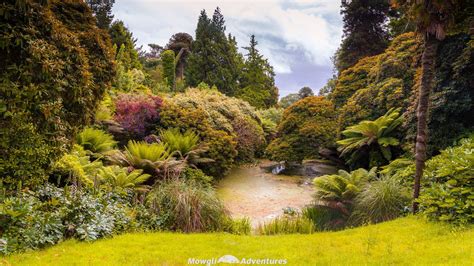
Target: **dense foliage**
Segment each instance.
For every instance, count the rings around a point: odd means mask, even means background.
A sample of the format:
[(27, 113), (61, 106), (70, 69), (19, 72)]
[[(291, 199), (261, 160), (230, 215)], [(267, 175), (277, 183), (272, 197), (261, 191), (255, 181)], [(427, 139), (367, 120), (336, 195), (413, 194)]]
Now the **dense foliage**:
[(441, 154), (434, 157), (427, 161), (423, 178), (424, 184), (421, 195), (420, 202), (420, 207), (427, 216), (435, 220), (452, 222), (457, 223), (474, 223), (474, 172), (474, 137), (472, 137), (461, 140), (458, 146), (448, 148), (442, 151)]
[(57, 243), (67, 238), (74, 238), (89, 241), (127, 231), (142, 230), (156, 230), (161, 228), (162, 222), (158, 217), (153, 215), (141, 206), (131, 204), (126, 196), (111, 192), (100, 192), (92, 193), (77, 189), (73, 187), (58, 188), (52, 185), (45, 185), (34, 191), (23, 191), (14, 196), (3, 197), (0, 206), (1, 219), (0, 226), (2, 233), (2, 253), (6, 254), (14, 252), (40, 248)]
[(130, 138), (135, 138), (140, 139), (150, 134), (156, 122), (158, 122), (160, 109), (162, 105), (162, 100), (159, 96), (136, 94), (123, 94), (119, 95), (115, 103), (115, 113), (114, 118), (126, 132)]
[(370, 222), (376, 223), (393, 219), (402, 215), (409, 203), (409, 195), (406, 188), (399, 180), (390, 176), (377, 176), (377, 170), (374, 166), (370, 171), (360, 168), (349, 173), (343, 170), (339, 170), (338, 174), (330, 175), (325, 175), (314, 179), (313, 183), (316, 189), (315, 196), (315, 205), (305, 210), (304, 214), (308, 217), (313, 220), (319, 230), (326, 230), (343, 228), (348, 225), (358, 225)]
[(257, 42), (252, 34), (249, 47), (244, 47), (248, 52), (245, 59), (239, 52), (235, 37), (231, 35), (226, 36), (225, 29), (226, 31), (225, 21), (220, 9), (217, 7), (211, 19), (208, 17), (205, 10), (201, 11), (196, 30), (196, 38), (192, 43), (191, 47), (192, 53), (187, 56), (185, 74), (187, 84), (192, 87), (196, 87), (203, 82), (215, 87), (221, 92), (229, 96), (236, 96), (248, 102), (253, 106), (260, 108), (270, 107), (276, 104), (278, 100), (278, 90), (275, 85), (273, 68), (265, 58), (260, 53), (256, 47)]
[(207, 146), (208, 150), (204, 156), (215, 161), (210, 163), (203, 167), (206, 173), (216, 176), (222, 176), (232, 166), (235, 159), (238, 158), (242, 161), (250, 161), (262, 153), (265, 142), (264, 132), (262, 128), (260, 119), (253, 108), (247, 103), (241, 100), (223, 95), (217, 91), (206, 89), (202, 90), (196, 89), (189, 89), (184, 93), (178, 94), (166, 102), (161, 113), (161, 126), (168, 128), (177, 128), (183, 131), (190, 129), (197, 133)]
[(185, 69), (186, 81), (188, 85), (194, 87), (203, 81), (211, 86), (215, 85), (219, 90), (227, 95), (233, 96), (237, 90), (239, 73), (242, 58), (241, 60), (238, 53), (232, 52), (237, 50), (236, 43), (232, 40), (231, 36), (227, 37), (225, 31), (225, 22), (219, 8), (216, 8), (212, 18), (207, 17), (205, 10), (201, 11), (196, 30), (195, 40), (192, 44), (192, 51), (187, 60), (187, 68)]
[(342, 1), (341, 6), (341, 14), (343, 17), (343, 39), (340, 47), (336, 54), (335, 63), (336, 68), (340, 72), (354, 65), (359, 59), (369, 56), (375, 55), (381, 53), (386, 47), (388, 40), (388, 33), (385, 26), (390, 5), (389, 1), (381, 0), (374, 0), (370, 1), (364, 0), (354, 0), (350, 1)]
[(275, 105), (278, 100), (278, 90), (275, 86), (274, 77), (275, 75), (272, 67), (266, 58), (265, 60), (256, 47), (258, 44), (253, 34), (251, 37), (249, 46), (244, 48), (247, 52), (244, 66), (242, 70), (240, 82), (241, 88), (237, 94), (238, 97), (245, 100), (257, 108), (267, 108)]
[(169, 87), (173, 90), (174, 90), (175, 86), (175, 53), (171, 50), (166, 50), (161, 53), (162, 64), (163, 68), (163, 74), (165, 81)]
[(67, 147), (74, 135), (82, 126), (92, 122), (97, 104), (110, 84), (114, 74), (113, 56), (110, 41), (106, 33), (97, 27), (93, 15), (85, 3), (74, 1), (49, 1), (48, 5), (32, 1), (27, 1), (24, 8), (18, 8), (13, 1), (5, 1), (0, 6), (0, 25), (1, 31), (0, 44), (0, 99), (1, 132), (0, 151), (0, 168), (4, 184), (15, 185), (21, 180), (25, 186), (39, 185), (46, 177), (51, 160), (55, 160)]
[[(328, 97), (340, 108), (339, 115), (339, 127), (343, 129), (364, 120), (373, 120), (383, 115), (391, 108), (400, 108), (406, 121), (401, 129), (406, 130), (405, 142), (413, 143), (415, 137), (417, 92), (419, 88), (421, 49), (421, 40), (412, 33), (406, 33), (395, 38), (384, 52), (376, 56), (363, 58), (354, 66), (345, 70), (339, 75), (333, 92), (329, 93)], [(429, 118), (428, 125), (431, 135), (428, 148), (431, 153), (449, 146), (458, 136), (473, 129), (472, 120), (463, 118), (472, 116), (473, 108), (472, 82), (468, 73), (473, 66), (474, 50), (467, 34), (458, 34), (449, 37), (440, 44), (437, 57), (436, 74), (431, 100), (431, 114)]]
[(303, 99), (292, 105), (284, 111), (281, 123), (278, 126), (278, 130), (277, 137), (271, 142), (267, 148), (267, 152), (272, 160), (298, 162), (304, 159), (318, 157), (320, 147), (330, 147), (335, 145), (336, 131), (337, 131), (336, 114), (333, 103), (321, 96), (311, 96)]

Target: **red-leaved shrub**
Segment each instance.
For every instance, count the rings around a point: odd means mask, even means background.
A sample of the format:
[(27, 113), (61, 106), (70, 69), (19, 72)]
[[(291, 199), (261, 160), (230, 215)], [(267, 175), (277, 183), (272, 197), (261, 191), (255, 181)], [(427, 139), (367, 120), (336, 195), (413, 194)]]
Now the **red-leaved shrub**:
[(163, 102), (161, 97), (150, 95), (142, 95), (122, 94), (117, 98), (115, 105), (115, 114), (114, 118), (132, 138), (142, 138), (149, 134), (152, 129), (154, 124), (159, 120), (159, 112)]

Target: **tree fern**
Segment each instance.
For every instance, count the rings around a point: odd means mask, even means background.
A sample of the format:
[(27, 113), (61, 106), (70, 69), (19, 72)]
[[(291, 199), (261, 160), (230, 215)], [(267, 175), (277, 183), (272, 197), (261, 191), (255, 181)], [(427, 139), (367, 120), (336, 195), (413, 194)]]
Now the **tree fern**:
[(168, 129), (160, 133), (160, 138), (162, 142), (166, 143), (169, 148), (171, 153), (179, 159), (184, 159), (188, 164), (192, 166), (205, 163), (214, 162), (211, 159), (202, 157), (202, 155), (208, 150), (207, 146), (200, 142), (199, 136), (192, 131), (189, 130), (183, 133), (180, 132), (179, 129), (173, 128), (175, 129)]
[(143, 174), (143, 170), (139, 169), (133, 171), (129, 173), (127, 169), (114, 165), (112, 166), (108, 166), (103, 168), (99, 170), (98, 175), (101, 179), (103, 181), (111, 185), (112, 187), (125, 189), (126, 188), (140, 189), (145, 188), (141, 185), (150, 178), (150, 174)]
[(336, 143), (340, 145), (339, 149), (342, 157), (349, 157), (348, 163), (353, 166), (360, 165), (364, 158), (368, 158), (368, 163), (362, 163), (362, 166), (369, 166), (371, 167), (381, 165), (391, 160), (393, 156), (392, 148), (397, 146), (400, 144), (398, 139), (394, 137), (396, 128), (404, 121), (400, 113), (400, 109), (394, 109), (392, 108), (384, 115), (373, 121), (363, 121), (358, 124), (349, 127), (341, 133), (346, 137)]
[(353, 205), (353, 199), (357, 196), (364, 185), (370, 180), (376, 178), (376, 168), (373, 168), (369, 171), (361, 168), (351, 172), (348, 172), (343, 170), (339, 170), (338, 174), (320, 176), (314, 179), (313, 183), (316, 189), (314, 197), (317, 205), (327, 207), (335, 210), (339, 212), (348, 219)]
[[(82, 146), (86, 150), (90, 151), (94, 154), (100, 153), (104, 153), (111, 150), (116, 146), (117, 142), (113, 138), (113, 136), (101, 130), (88, 127), (86, 128), (76, 136), (76, 140), (77, 144)], [(93, 157), (98, 157), (97, 155)]]

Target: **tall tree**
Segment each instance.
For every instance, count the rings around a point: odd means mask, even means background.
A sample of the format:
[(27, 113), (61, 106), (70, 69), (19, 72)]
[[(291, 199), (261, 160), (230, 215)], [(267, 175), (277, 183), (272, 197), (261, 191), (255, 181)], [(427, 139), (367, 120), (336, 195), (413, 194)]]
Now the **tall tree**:
[(388, 35), (386, 27), (387, 16), (390, 6), (388, 0), (342, 0), (341, 9), (341, 14), (343, 17), (343, 39), (340, 47), (336, 53), (335, 63), (339, 73), (355, 64), (361, 58), (378, 54), (384, 51), (388, 43)]
[(250, 39), (250, 43), (248, 47), (244, 47), (247, 52), (244, 67), (242, 70), (242, 74), (240, 83), (241, 87), (238, 96), (243, 99), (246, 100), (254, 106), (262, 108), (273, 106), (278, 102), (278, 90), (275, 86), (274, 77), (275, 75), (272, 67), (269, 63), (267, 59), (263, 58), (256, 46), (258, 43), (253, 34)]
[(455, 0), (446, 0), (442, 1), (430, 0), (421, 0), (417, 1), (405, 0), (398, 0), (394, 2), (407, 9), (411, 19), (417, 25), (417, 31), (424, 39), (424, 49), (422, 57), (422, 63), (421, 84), (418, 94), (417, 117), (417, 133), (415, 149), (415, 160), (416, 166), (413, 197), (414, 197), (413, 208), (415, 214), (418, 210), (418, 203), (416, 199), (419, 197), (422, 177), (425, 164), (428, 134), (427, 133), (427, 123), (429, 108), (429, 99), (433, 84), (436, 57), (439, 41), (444, 39), (449, 29), (454, 23), (456, 15), (456, 11), (462, 10), (461, 6), (467, 7), (467, 5), (461, 5), (461, 2), (465, 4), (469, 1)]
[(175, 89), (175, 68), (176, 64), (175, 59), (175, 53), (171, 50), (166, 50), (161, 53), (161, 57), (163, 70), (163, 75), (166, 80), (167, 84), (170, 88), (170, 89), (174, 91)]
[(181, 32), (173, 35), (170, 39), (168, 43), (165, 47), (165, 49), (174, 51), (176, 58), (176, 78), (182, 79), (184, 74), (184, 70), (186, 66), (187, 57), (189, 56), (190, 51), (193, 40), (192, 36), (187, 33)]
[(136, 40), (133, 35), (124, 24), (125, 23), (119, 20), (113, 22), (109, 30), (109, 33), (113, 44), (116, 45), (117, 50), (116, 53), (118, 53), (118, 50), (124, 45), (125, 52), (130, 59), (130, 64), (131, 68), (141, 69), (142, 67), (138, 57), (138, 53), (136, 47)]
[(314, 96), (314, 93), (310, 87), (304, 86), (306, 87), (301, 88), (298, 93), (299, 97), (302, 99), (310, 96)]
[(216, 86), (218, 90), (230, 96), (234, 95), (238, 87), (238, 79), (239, 75), (238, 62), (238, 57), (236, 57), (236, 43), (225, 36), (225, 22), (219, 8), (216, 9), (211, 20), (203, 9), (201, 13), (196, 30), (196, 39), (192, 45), (192, 53), (188, 58), (188, 66), (185, 71), (186, 81), (190, 86), (197, 86), (199, 83), (204, 82), (212, 86)]
[(115, 2), (115, 0), (86, 0), (87, 3), (91, 8), (97, 20), (97, 26), (100, 28), (105, 29), (109, 29), (112, 22), (114, 16), (112, 13), (112, 9), (113, 5)]

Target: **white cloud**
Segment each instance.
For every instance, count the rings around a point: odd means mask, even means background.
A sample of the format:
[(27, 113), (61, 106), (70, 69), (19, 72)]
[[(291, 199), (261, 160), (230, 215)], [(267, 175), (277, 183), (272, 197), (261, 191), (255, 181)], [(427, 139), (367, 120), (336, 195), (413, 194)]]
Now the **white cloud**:
[(186, 32), (194, 35), (195, 30), (200, 11), (204, 8), (211, 17), (216, 5), (220, 7), (226, 21), (227, 31), (236, 37), (239, 47), (247, 46), (250, 35), (255, 34), (259, 43), (258, 48), (274, 67), (277, 77), (277, 84), (280, 88), (283, 95), (298, 90), (299, 84), (306, 84), (318, 89), (323, 85), (330, 76), (332, 66), (330, 59), (339, 45), (342, 29), (342, 24), (339, 12), (340, 1), (328, 0), (214, 0), (117, 0), (113, 11), (116, 19), (123, 20), (138, 40), (138, 44), (146, 48), (148, 43), (157, 43), (163, 45), (167, 43), (172, 34), (179, 32)]
[(226, 20), (227, 31), (236, 36), (239, 46), (247, 46), (249, 35), (255, 34), (259, 43), (259, 48), (274, 66), (277, 73), (289, 73), (295, 63), (292, 54), (296, 51), (302, 52), (309, 61), (317, 65), (329, 65), (331, 56), (339, 44), (341, 33), (340, 23), (333, 24), (334, 21), (339, 21), (339, 1), (311, 1), (307, 0), (289, 1), (224, 0), (216, 1), (195, 0), (191, 1), (141, 0), (120, 0), (114, 6), (115, 17), (124, 21), (131, 29), (140, 44), (146, 48), (148, 43), (166, 44), (170, 36), (174, 33), (182, 31), (187, 32), (193, 36), (200, 10), (205, 9), (210, 17), (215, 7), (219, 6)]

